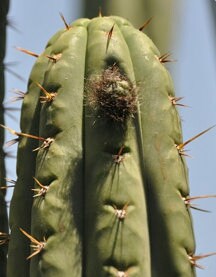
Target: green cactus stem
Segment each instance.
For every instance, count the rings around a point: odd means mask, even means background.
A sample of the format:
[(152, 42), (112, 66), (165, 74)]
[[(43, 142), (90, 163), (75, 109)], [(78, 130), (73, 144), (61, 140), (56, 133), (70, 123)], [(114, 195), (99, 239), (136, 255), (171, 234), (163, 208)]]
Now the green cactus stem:
[[(8, 277), (157, 277), (194, 277), (196, 263), (195, 246), (190, 207), (185, 200), (189, 195), (188, 174), (186, 165), (181, 151), (186, 144), (182, 140), (181, 122), (176, 107), (178, 100), (175, 96), (171, 78), (164, 65), (164, 60), (152, 41), (142, 32), (135, 28), (126, 20), (119, 17), (101, 17), (90, 19), (80, 19), (69, 25), (65, 21), (65, 28), (54, 35), (48, 43), (44, 52), (40, 55), (36, 55), (37, 60), (32, 70), (23, 103), (21, 119), (21, 132), (10, 131), (19, 138), (17, 169), (17, 180), (11, 204), (10, 219), (11, 232), (8, 259)], [(32, 243), (33, 252), (29, 251)]]

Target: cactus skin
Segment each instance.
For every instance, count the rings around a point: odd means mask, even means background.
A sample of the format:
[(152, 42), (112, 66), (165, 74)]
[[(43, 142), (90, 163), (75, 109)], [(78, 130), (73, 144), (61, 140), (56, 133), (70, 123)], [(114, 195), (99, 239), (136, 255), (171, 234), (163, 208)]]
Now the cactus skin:
[[(39, 149), (38, 153), (31, 151), (39, 146), (37, 141), (20, 137), (17, 169), (18, 181), (13, 196), (10, 216), (11, 240), (9, 248), (8, 277), (45, 277), (81, 277), (104, 276), (157, 277), (161, 276), (172, 277), (180, 276), (193, 277), (195, 273), (188, 256), (194, 253), (194, 237), (190, 213), (181, 197), (189, 195), (187, 171), (186, 166), (175, 145), (182, 143), (181, 124), (175, 107), (168, 97), (174, 95), (172, 82), (168, 73), (159, 60), (160, 53), (149, 38), (141, 32), (133, 28), (129, 22), (119, 17), (99, 17), (91, 20), (81, 19), (73, 23), (70, 29), (61, 30), (50, 40), (44, 53), (40, 55), (31, 73), (27, 93), (24, 99), (21, 120), (21, 131), (42, 137), (55, 139), (47, 149)], [(92, 99), (97, 98), (97, 85), (106, 96), (110, 93), (110, 87), (114, 86), (116, 94), (112, 95), (114, 103), (126, 102), (124, 117), (116, 116), (117, 107), (103, 109), (105, 103), (100, 100), (96, 106)], [(30, 255), (29, 240), (18, 230), (19, 226), (39, 241), (46, 240), (44, 249), (29, 261), (25, 260)], [(35, 82), (40, 83), (48, 92), (56, 92), (57, 96), (49, 103), (40, 104), (40, 89)], [(44, 194), (33, 199), (32, 188), (38, 188), (38, 183), (34, 182), (32, 176), (49, 189)], [(46, 54), (51, 55), (62, 54), (58, 61), (54, 62), (47, 59)], [(132, 98), (136, 104), (136, 90), (138, 99), (136, 111), (127, 100)], [(109, 75), (115, 76), (113, 84), (108, 83)], [(122, 95), (122, 88), (127, 88), (127, 93)]]
[[(9, 8), (9, 0), (2, 0), (0, 4), (0, 122), (4, 123), (4, 109), (3, 104), (5, 91), (4, 62), (5, 55), (6, 51), (6, 33), (7, 19), (7, 15)], [(8, 233), (8, 226), (7, 209), (6, 205), (5, 198), (6, 191), (0, 189), (0, 232), (4, 233)], [(0, 134), (0, 187), (5, 186), (5, 179), (6, 175), (5, 168), (5, 153), (3, 149), (4, 139), (4, 131), (1, 127)], [(7, 243), (0, 246), (0, 276), (2, 277), (6, 276), (6, 265), (7, 247)]]

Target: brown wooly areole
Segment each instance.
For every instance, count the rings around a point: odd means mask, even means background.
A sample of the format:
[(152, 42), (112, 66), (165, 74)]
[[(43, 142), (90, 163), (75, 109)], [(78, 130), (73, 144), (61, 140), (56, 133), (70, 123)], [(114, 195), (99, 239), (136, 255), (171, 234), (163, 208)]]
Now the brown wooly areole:
[[(20, 50), (37, 58), (29, 79), (28, 90), (24, 97), (21, 119), (21, 133), (1, 125), (19, 137), (17, 172), (18, 176), (11, 204), (10, 222), (11, 232), (8, 257), (8, 277), (61, 277), (101, 277), (105, 276), (122, 277), (174, 277), (179, 276), (194, 277), (198, 259), (215, 254), (211, 253), (201, 256), (196, 256), (193, 230), (190, 213), (190, 201), (187, 170), (184, 160), (184, 146), (210, 129), (205, 130), (186, 142), (182, 142), (181, 122), (175, 106), (180, 99), (175, 97), (170, 76), (162, 63), (169, 61), (169, 54), (161, 55), (150, 39), (139, 30), (135, 29), (128, 21), (119, 17), (99, 17), (92, 19), (80, 19), (69, 25), (64, 20), (66, 28), (54, 35), (48, 43), (44, 53), (38, 55), (24, 49)], [(30, 240), (34, 251), (30, 252)]]

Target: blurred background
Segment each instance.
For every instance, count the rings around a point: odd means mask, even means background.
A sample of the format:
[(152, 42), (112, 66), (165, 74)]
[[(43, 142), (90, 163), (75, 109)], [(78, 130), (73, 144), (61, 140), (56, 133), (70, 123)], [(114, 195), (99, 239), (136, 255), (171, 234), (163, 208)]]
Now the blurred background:
[[(150, 24), (144, 30), (156, 43), (162, 55), (167, 52), (172, 53), (171, 58), (177, 61), (165, 65), (173, 77), (177, 96), (184, 97), (182, 103), (189, 106), (179, 108), (182, 121), (184, 141), (216, 123), (216, 9), (216, 2), (212, 0), (162, 0), (107, 0), (102, 1), (54, 0), (38, 1), (30, 0), (11, 0), (8, 18), (9, 24), (7, 41), (6, 70), (6, 91), (5, 106), (20, 108), (21, 102), (10, 103), (11, 98), (15, 95), (11, 92), (16, 89), (26, 92), (28, 77), (35, 59), (16, 50), (16, 45), (40, 54), (43, 50), (49, 38), (59, 29), (65, 27), (58, 13), (62, 12), (68, 23), (80, 17), (86, 16), (91, 17), (98, 15), (100, 6), (103, 15), (118, 15), (128, 18), (137, 28), (142, 26), (148, 19), (152, 17)], [(216, 194), (216, 127), (187, 146), (189, 153), (192, 157), (187, 159), (191, 189), (191, 196), (210, 194)], [(202, 254), (210, 252), (216, 252), (216, 199), (193, 201), (201, 208), (212, 211), (208, 213), (192, 210), (197, 246), (196, 254)], [(197, 277), (216, 277), (216, 255), (200, 261), (205, 270), (197, 269)], [(19, 132), (19, 111), (8, 111), (6, 115), (6, 124)], [(7, 177), (16, 180), (16, 162), (14, 158), (7, 157)], [(16, 145), (6, 150), (12, 155), (16, 156)], [(7, 191), (7, 200), (10, 201), (12, 189)], [(6, 133), (6, 141), (12, 139), (11, 135)]]

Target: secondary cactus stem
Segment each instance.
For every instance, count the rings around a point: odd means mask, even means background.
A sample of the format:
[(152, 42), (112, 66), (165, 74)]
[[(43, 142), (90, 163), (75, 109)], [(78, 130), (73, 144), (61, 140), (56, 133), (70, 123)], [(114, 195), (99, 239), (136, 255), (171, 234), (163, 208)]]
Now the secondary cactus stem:
[[(41, 55), (34, 52), (28, 50), (20, 47), (16, 47), (16, 49), (24, 53), (32, 56), (37, 58)], [(60, 53), (56, 54), (55, 54), (51, 56), (49, 55), (45, 55), (45, 57), (46, 57), (55, 63), (61, 58), (62, 54)]]
[(139, 31), (143, 31), (149, 24), (152, 20), (154, 18), (152, 17), (150, 18), (146, 21), (144, 23), (139, 29)]
[(120, 149), (118, 153), (119, 154), (113, 155), (113, 159), (115, 163), (119, 165), (120, 163), (124, 161), (125, 157), (122, 153), (125, 146), (123, 144), (123, 147), (122, 145)]
[(216, 125), (214, 125), (205, 130), (199, 133), (193, 137), (186, 141), (178, 145), (176, 145), (177, 150), (178, 150), (180, 155), (188, 156), (190, 155), (186, 155), (185, 152), (184, 148), (185, 146), (199, 137), (209, 131), (216, 126)]
[(201, 259), (215, 255), (216, 255), (216, 252), (211, 252), (213, 253), (202, 254), (204, 255), (189, 255), (188, 257), (191, 264), (196, 267), (202, 269), (203, 269), (205, 268), (201, 265), (197, 264), (197, 261)]
[(199, 196), (195, 196), (191, 197), (192, 196), (182, 197), (182, 199), (187, 207), (189, 207), (193, 209), (205, 212), (210, 212), (210, 211), (203, 209), (197, 208), (195, 204), (191, 204), (191, 201), (198, 199), (216, 198), (216, 195), (203, 195)]
[(1, 124), (0, 123), (0, 127), (2, 127), (8, 130), (11, 134), (16, 135), (19, 137), (17, 138), (12, 140), (7, 143), (8, 146), (13, 144), (17, 142), (18, 142), (20, 137), (25, 137), (35, 139), (42, 141), (43, 141), (42, 145), (32, 151), (36, 151), (40, 149), (45, 149), (49, 147), (50, 145), (54, 140), (53, 138), (45, 138), (29, 134), (18, 132), (17, 132), (14, 130), (8, 127)]
[(69, 30), (73, 27), (69, 26), (69, 25), (66, 21), (64, 16), (61, 12), (59, 13), (61, 18), (62, 19), (67, 30)]
[(29, 238), (32, 243), (31, 245), (30, 245), (33, 250), (33, 253), (25, 259), (27, 259), (27, 260), (32, 258), (34, 256), (40, 253), (44, 248), (46, 244), (46, 241), (44, 237), (44, 241), (41, 242), (36, 239), (29, 234), (21, 228), (19, 228), (22, 233), (27, 237)]
[(115, 22), (108, 33), (108, 36), (106, 46), (106, 53), (107, 53), (111, 39), (112, 37), (115, 24)]
[(0, 245), (2, 245), (8, 243), (10, 238), (10, 235), (6, 233), (2, 232), (0, 232)]
[(46, 194), (49, 187), (50, 186), (45, 186), (40, 183), (34, 176), (33, 178), (40, 188), (33, 189), (31, 190), (38, 193), (33, 196), (35, 199), (35, 197), (39, 197), (41, 196), (45, 197)]
[(42, 91), (45, 95), (46, 96), (40, 96), (41, 103), (45, 103), (52, 102), (56, 96), (58, 94), (55, 92), (48, 92), (44, 87), (39, 84), (40, 83), (35, 82), (36, 84)]

